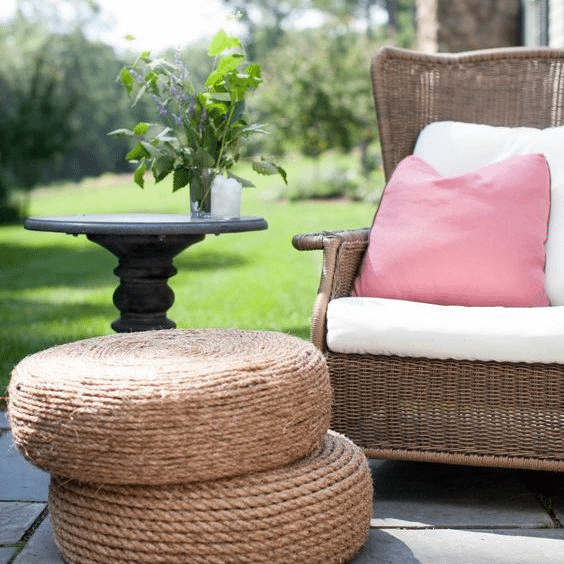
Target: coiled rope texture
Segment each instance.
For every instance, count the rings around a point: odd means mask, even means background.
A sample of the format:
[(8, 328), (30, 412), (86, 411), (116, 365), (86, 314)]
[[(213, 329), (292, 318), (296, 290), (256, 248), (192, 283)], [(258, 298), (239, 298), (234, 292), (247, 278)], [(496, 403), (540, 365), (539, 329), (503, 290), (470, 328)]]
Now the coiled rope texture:
[(30, 461), (54, 475), (90, 483), (152, 485), (210, 480), (283, 467), (306, 456), (315, 449), (329, 427), (331, 390), (324, 357), (312, 344), (286, 334), (260, 331), (199, 329), (142, 332), (94, 338), (54, 347), (27, 357), (14, 369), (9, 389), (9, 414), (14, 442)]
[(292, 465), (281, 469), (209, 482), (160, 486), (114, 486), (92, 485), (53, 477), (50, 490), (49, 505), (55, 539), (68, 564), (160, 564), (236, 564), (257, 563), (280, 564), (338, 564), (346, 562), (359, 550), (367, 537), (372, 508), (372, 483), (367, 461), (361, 450), (343, 436), (329, 432), (311, 455)]

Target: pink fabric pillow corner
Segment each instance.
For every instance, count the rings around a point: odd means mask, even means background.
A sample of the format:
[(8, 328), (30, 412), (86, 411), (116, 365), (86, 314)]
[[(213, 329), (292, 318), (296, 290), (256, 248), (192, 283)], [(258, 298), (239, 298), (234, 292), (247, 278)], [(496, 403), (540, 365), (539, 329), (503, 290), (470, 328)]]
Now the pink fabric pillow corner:
[(371, 229), (369, 243), (353, 292), (355, 296), (377, 297), (449, 305), (527, 307), (550, 305), (545, 289), (545, 246), (550, 208), (550, 170), (543, 154), (531, 154), (512, 157), (460, 176), (443, 177), (419, 157), (411, 156), (400, 161), (386, 187)]

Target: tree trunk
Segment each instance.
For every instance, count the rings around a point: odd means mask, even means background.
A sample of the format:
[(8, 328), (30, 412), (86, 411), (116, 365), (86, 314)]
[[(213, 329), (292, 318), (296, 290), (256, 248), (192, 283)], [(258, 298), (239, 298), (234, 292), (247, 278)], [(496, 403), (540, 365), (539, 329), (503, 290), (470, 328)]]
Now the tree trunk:
[(519, 30), (519, 20), (520, 0), (437, 0), (438, 32), (438, 50), (445, 52), (456, 52), (477, 49), (512, 46), (518, 45), (520, 41)]

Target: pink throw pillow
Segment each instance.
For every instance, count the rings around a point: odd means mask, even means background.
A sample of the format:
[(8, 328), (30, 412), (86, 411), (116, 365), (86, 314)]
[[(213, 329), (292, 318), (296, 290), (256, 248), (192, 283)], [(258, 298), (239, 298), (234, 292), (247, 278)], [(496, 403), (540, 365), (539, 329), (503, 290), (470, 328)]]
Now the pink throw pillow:
[(550, 305), (544, 286), (545, 246), (550, 206), (550, 170), (543, 154), (531, 154), (512, 157), (460, 176), (442, 177), (420, 157), (410, 156), (400, 162), (389, 181), (374, 219), (370, 234), (369, 244), (354, 286), (353, 295), (388, 298), (447, 305), (528, 307)]

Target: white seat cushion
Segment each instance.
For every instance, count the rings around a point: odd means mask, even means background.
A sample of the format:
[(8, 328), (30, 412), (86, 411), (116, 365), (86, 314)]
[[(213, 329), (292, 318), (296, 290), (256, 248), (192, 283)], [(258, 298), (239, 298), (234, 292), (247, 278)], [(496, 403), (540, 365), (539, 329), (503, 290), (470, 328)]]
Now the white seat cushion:
[(564, 363), (564, 306), (525, 308), (481, 307), (448, 306), (378, 298), (345, 297), (333, 300), (329, 304), (327, 318), (327, 346), (333, 352), (466, 360), (556, 363)]

